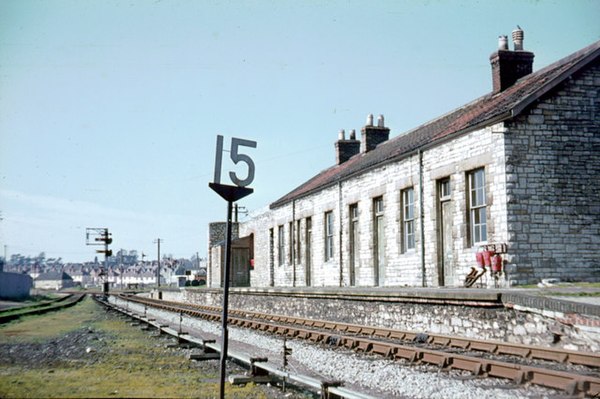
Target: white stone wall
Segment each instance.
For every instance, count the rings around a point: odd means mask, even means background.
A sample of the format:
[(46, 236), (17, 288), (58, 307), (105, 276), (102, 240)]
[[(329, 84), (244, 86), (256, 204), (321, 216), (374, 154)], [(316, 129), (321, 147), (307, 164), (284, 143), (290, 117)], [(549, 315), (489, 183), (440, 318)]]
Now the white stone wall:
[[(450, 178), (452, 207), (453, 211), (452, 222), (454, 279), (445, 284), (451, 286), (462, 286), (466, 275), (476, 263), (475, 254), (480, 245), (488, 243), (507, 243), (506, 206), (506, 186), (504, 168), (504, 128), (502, 123), (493, 126), (475, 131), (435, 147), (423, 153), (423, 191), (424, 203), (425, 257), (427, 285), (438, 286), (438, 265), (440, 253), (438, 231), (439, 219), (439, 204), (437, 190), (437, 182), (444, 178)], [(487, 211), (487, 242), (473, 243), (469, 241), (469, 213), (467, 201), (468, 193), (467, 173), (480, 168), (485, 169), (485, 188)], [(483, 281), (489, 285), (493, 284), (493, 279), (488, 278)]]
[[(355, 271), (355, 286), (377, 286), (375, 279), (374, 216), (374, 199), (382, 196), (384, 205), (384, 230), (385, 264), (383, 286), (422, 286), (422, 272), (421, 253), (422, 249), (419, 174), (419, 155), (415, 154), (400, 161), (388, 163), (353, 178), (259, 215), (241, 225), (241, 236), (255, 233), (255, 269), (252, 273), (252, 286), (268, 286), (270, 258), (269, 229), (273, 229), (274, 286), (304, 286), (306, 258), (306, 217), (312, 218), (312, 273), (311, 286), (349, 286), (350, 243), (349, 206), (357, 203), (359, 215), (359, 245)], [(428, 286), (438, 286), (437, 268), (438, 258), (437, 233), (437, 180), (450, 176), (453, 192), (455, 277), (445, 285), (461, 286), (466, 274), (475, 263), (474, 253), (478, 246), (470, 246), (467, 241), (466, 172), (478, 168), (485, 168), (488, 211), (488, 238), (495, 242), (506, 242), (506, 225), (503, 139), (504, 128), (501, 124), (462, 136), (424, 152), (423, 159), (425, 250), (425, 281)], [(415, 248), (402, 253), (401, 206), (401, 190), (414, 188), (414, 202)], [(328, 210), (334, 214), (334, 257), (325, 262), (325, 214)], [(294, 221), (294, 240), (297, 240), (297, 220), (300, 220), (300, 260), (297, 255), (297, 244), (294, 242), (294, 255), (290, 258), (290, 222)], [(284, 264), (278, 265), (278, 243), (279, 225), (284, 227)]]
[[(385, 254), (384, 261), (385, 267), (383, 279), (386, 286), (393, 285), (420, 285), (421, 278), (420, 267), (420, 234), (418, 202), (418, 185), (419, 181), (418, 172), (418, 158), (414, 156), (399, 162), (391, 163), (368, 172), (355, 178), (342, 183), (342, 209), (343, 233), (342, 256), (344, 267), (344, 285), (349, 285), (350, 242), (349, 215), (350, 204), (358, 204), (359, 232), (360, 240), (358, 249), (359, 253), (356, 268), (356, 286), (376, 286), (375, 277), (374, 214), (374, 200), (382, 196), (384, 207), (384, 242)], [(415, 194), (415, 234), (416, 248), (402, 254), (401, 247), (401, 234), (400, 223), (401, 219), (400, 198), (400, 191), (414, 186)]]
[(221, 287), (221, 279), (223, 259), (222, 258), (223, 247), (219, 245), (217, 246), (209, 247), (209, 255), (211, 262), (211, 267), (207, 270), (209, 270), (207, 281), (208, 286), (214, 288)]
[(254, 234), (254, 270), (250, 270), (250, 286), (270, 286), (270, 268), (271, 262), (269, 248), (269, 230), (272, 226), (272, 214), (266, 206), (265, 208), (250, 215), (248, 221), (240, 224), (240, 237), (245, 237)]

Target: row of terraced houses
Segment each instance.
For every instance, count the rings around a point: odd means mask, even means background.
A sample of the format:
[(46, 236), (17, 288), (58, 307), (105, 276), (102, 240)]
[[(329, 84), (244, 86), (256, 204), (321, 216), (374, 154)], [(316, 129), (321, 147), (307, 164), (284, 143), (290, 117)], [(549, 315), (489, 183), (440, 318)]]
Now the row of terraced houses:
[[(233, 243), (233, 285), (245, 286), (463, 286), (466, 277), (476, 263), (476, 253), (490, 246), (500, 252), (501, 260), (498, 280), (482, 277), (482, 284), (507, 286), (537, 282), (544, 278), (584, 281), (600, 281), (600, 191), (597, 186), (600, 176), (600, 41), (533, 73), (534, 54), (523, 49), (523, 30), (513, 31), (513, 50), (508, 49), (507, 37), (501, 37), (498, 50), (490, 56), (493, 91), (434, 120), (392, 138), (382, 115), (375, 121), (369, 116), (358, 140), (353, 130), (347, 138), (342, 131), (335, 145), (336, 163), (270, 204), (268, 208), (236, 226), (238, 240)], [(208, 283), (216, 288), (223, 283), (223, 223), (210, 225)]]

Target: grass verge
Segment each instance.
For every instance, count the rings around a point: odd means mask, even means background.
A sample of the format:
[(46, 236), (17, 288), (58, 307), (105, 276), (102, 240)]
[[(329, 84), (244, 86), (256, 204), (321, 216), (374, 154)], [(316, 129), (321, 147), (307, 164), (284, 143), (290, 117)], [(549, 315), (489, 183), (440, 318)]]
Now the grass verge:
[[(31, 344), (31, 350), (43, 351), (44, 345), (54, 346), (60, 337), (83, 329), (95, 332), (99, 336), (96, 347), (78, 347), (76, 357), (71, 353), (67, 359), (29, 364), (20, 362), (10, 364), (0, 357), (0, 398), (76, 398), (87, 397), (110, 398), (122, 397), (133, 398), (211, 398), (218, 397), (218, 365), (214, 363), (191, 363), (179, 349), (166, 349), (166, 339), (150, 337), (149, 333), (133, 327), (127, 322), (112, 315), (88, 298), (79, 304), (62, 311), (40, 316), (31, 316), (0, 327), (0, 342), (5, 350), (13, 345), (19, 345), (19, 351)], [(225, 395), (229, 398), (266, 398), (264, 392), (255, 386), (233, 387), (228, 384)], [(28, 354), (23, 353), (24, 362)]]

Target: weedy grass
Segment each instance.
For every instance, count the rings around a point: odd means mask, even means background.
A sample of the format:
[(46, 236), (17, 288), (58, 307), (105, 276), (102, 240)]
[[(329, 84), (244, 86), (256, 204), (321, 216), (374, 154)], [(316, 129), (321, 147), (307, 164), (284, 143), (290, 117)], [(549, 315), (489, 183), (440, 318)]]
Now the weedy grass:
[[(0, 327), (0, 343), (24, 343), (31, 342), (42, 343), (85, 326), (101, 333), (109, 344), (89, 353), (83, 348), (80, 359), (41, 367), (27, 367), (5, 364), (0, 356), (0, 398), (73, 398), (78, 397), (125, 398), (213, 398), (219, 395), (218, 367), (196, 367), (177, 349), (166, 349), (166, 339), (151, 337), (148, 333), (133, 327), (126, 321), (113, 317), (106, 317), (105, 310), (88, 298), (78, 305), (56, 313), (29, 317)], [(242, 387), (235, 387), (227, 384), (226, 393), (227, 398), (266, 398), (264, 392), (252, 384)], [(85, 361), (92, 356), (96, 357), (93, 362)]]
[(37, 295), (29, 297), (28, 300), (18, 301), (20, 304), (16, 306), (0, 310), (0, 316), (3, 316), (21, 313), (25, 310), (31, 309), (42, 306), (45, 304), (50, 304), (53, 300), (61, 298), (60, 296), (53, 294), (47, 295)]

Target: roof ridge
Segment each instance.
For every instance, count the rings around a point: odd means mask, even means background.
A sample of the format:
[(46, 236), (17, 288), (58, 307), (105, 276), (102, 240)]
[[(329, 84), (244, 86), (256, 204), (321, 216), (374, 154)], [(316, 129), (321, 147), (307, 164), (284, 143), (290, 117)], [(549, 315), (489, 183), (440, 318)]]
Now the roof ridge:
[(308, 195), (319, 189), (322, 189), (383, 164), (408, 155), (425, 146), (433, 145), (442, 140), (480, 128), (486, 124), (500, 122), (514, 117), (534, 101), (555, 87), (567, 77), (576, 72), (600, 55), (600, 40), (519, 79), (513, 85), (498, 93), (489, 92), (459, 107), (392, 138), (366, 153), (361, 152), (340, 165), (334, 165), (323, 170), (272, 203), (269, 208), (275, 208), (295, 199)]

